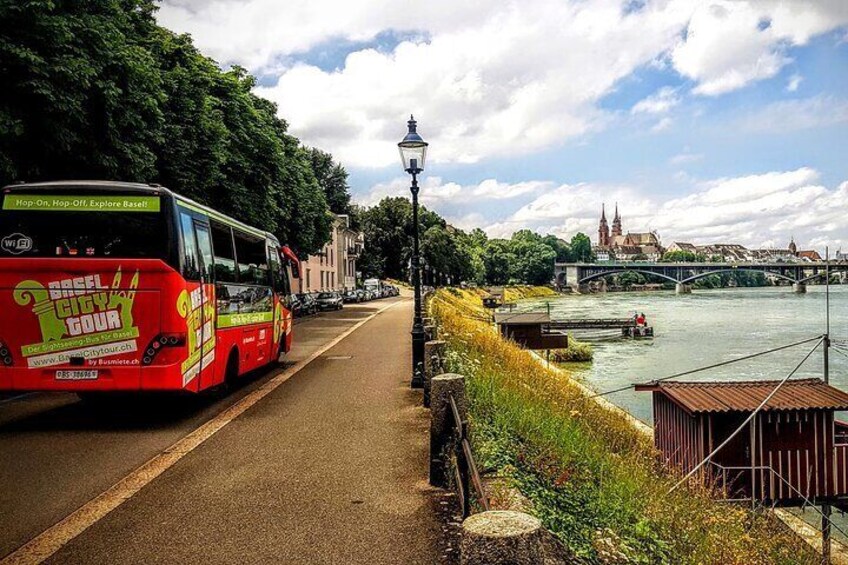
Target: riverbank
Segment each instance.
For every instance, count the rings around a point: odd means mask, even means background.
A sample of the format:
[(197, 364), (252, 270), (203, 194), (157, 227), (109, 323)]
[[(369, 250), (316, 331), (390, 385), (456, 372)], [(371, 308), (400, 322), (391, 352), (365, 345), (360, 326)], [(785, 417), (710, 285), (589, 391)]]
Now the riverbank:
[[(478, 291), (442, 289), (430, 300), (430, 314), (438, 320), (443, 338), (448, 342), (448, 370), (467, 375), (473, 445), (483, 467), (506, 479), (532, 502), (533, 511), (574, 554), (593, 562), (756, 563), (815, 563), (816, 557), (807, 546), (773, 517), (722, 503), (705, 490), (668, 492), (675, 479), (657, 465), (651, 440), (634, 428), (623, 413), (597, 405), (565, 372), (548, 369), (523, 350), (503, 340), (488, 326)], [(536, 292), (526, 288), (515, 295)]]

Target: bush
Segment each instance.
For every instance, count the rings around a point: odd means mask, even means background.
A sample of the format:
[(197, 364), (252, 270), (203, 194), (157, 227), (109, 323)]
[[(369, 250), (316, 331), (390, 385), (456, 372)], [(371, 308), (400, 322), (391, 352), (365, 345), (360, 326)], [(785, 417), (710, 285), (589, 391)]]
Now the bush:
[(593, 357), (593, 351), (591, 346), (587, 343), (578, 341), (569, 335), (568, 348), (551, 350), (550, 355), (550, 360), (557, 363), (588, 362), (592, 361)]

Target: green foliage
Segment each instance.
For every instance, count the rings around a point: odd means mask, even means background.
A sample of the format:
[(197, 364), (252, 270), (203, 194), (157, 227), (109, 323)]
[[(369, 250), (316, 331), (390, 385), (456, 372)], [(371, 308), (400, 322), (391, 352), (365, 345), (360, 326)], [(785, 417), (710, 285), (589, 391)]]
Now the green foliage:
[(591, 262), (595, 260), (595, 256), (593, 252), (590, 238), (586, 234), (578, 233), (572, 237), (569, 247), (570, 248), (569, 259), (571, 261), (578, 262)]
[(678, 251), (668, 251), (664, 253), (661, 259), (662, 262), (706, 262), (706, 256), (690, 251), (676, 250)]
[(89, 178), (144, 182), (157, 182), (248, 223), (270, 230), (303, 255), (318, 251), (329, 238), (331, 221), (327, 210), (345, 211), (348, 203), (346, 172), (324, 152), (303, 149), (297, 139), (287, 134), (287, 124), (276, 116), (276, 105), (251, 93), (256, 81), (239, 66), (225, 72), (197, 51), (188, 35), (177, 35), (155, 24), (153, 0), (30, 0), (24, 1), (0, 0), (0, 65), (4, 80), (0, 95), (0, 185), (17, 180), (27, 181)]
[(645, 284), (646, 280), (645, 276), (640, 273), (632, 271), (626, 271), (617, 275), (617, 283), (627, 289), (631, 288), (634, 285)]
[(309, 152), (312, 167), (319, 185), (323, 191), (330, 211), (337, 214), (350, 214), (350, 196), (348, 182), (348, 174), (344, 167), (334, 162), (331, 155), (316, 148), (311, 148)]
[(551, 361), (558, 363), (587, 362), (592, 361), (593, 357), (593, 351), (591, 345), (585, 342), (578, 341), (569, 335), (568, 348), (551, 350)]
[[(515, 284), (546, 285), (553, 280), (555, 261), (576, 261), (575, 251), (587, 260), (593, 260), (589, 238), (584, 234), (575, 235), (570, 245), (552, 235), (542, 236), (530, 230), (519, 230), (509, 239), (489, 239), (481, 229), (476, 228), (467, 233), (448, 225), (438, 214), (420, 207), (420, 239), (422, 263), (430, 268), (424, 271), (425, 282), (437, 285), (462, 281), (494, 285)], [(412, 254), (412, 213), (410, 200), (402, 197), (387, 197), (371, 208), (352, 207), (351, 215), (359, 224), (365, 236), (365, 249), (358, 264), (366, 276), (409, 280), (409, 260)]]

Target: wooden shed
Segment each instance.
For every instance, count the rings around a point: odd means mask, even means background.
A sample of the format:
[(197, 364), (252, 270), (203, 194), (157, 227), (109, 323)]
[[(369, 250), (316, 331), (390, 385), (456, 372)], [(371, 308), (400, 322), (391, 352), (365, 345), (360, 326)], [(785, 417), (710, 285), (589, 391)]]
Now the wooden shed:
[[(848, 425), (834, 420), (835, 411), (848, 410), (848, 394), (817, 379), (801, 379), (787, 381), (744, 429), (716, 454), (701, 476), (706, 481), (713, 481), (726, 490), (729, 499), (755, 499), (778, 505), (799, 505), (806, 499), (840, 503), (848, 494)], [(654, 443), (668, 464), (688, 473), (714, 449), (730, 436), (780, 382), (766, 380), (737, 382), (666, 382), (637, 385), (636, 390), (653, 392)]]
[(563, 331), (555, 330), (550, 327), (551, 322), (550, 317), (547, 313), (526, 313), (498, 312), (494, 314), (495, 321), (502, 336), (515, 342), (528, 349), (541, 350), (548, 350), (564, 348), (568, 348), (568, 335)]

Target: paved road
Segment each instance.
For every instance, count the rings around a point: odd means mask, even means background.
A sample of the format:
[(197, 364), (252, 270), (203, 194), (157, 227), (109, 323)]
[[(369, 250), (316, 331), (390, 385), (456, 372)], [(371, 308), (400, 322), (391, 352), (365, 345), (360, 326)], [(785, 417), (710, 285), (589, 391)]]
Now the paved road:
[[(156, 562), (431, 563), (443, 539), (433, 506), (441, 502), (426, 487), (426, 416), (406, 384), (410, 308), (408, 300), (376, 317), (308, 366), (54, 556), (54, 563)], [(225, 398), (180, 399), (113, 412), (93, 410), (69, 395), (35, 395), (0, 403), (0, 555), (8, 553), (118, 481), (135, 468), (266, 382), (272, 374), (256, 375), (246, 387)], [(297, 324), (297, 345), (290, 362), (299, 363), (387, 301), (358, 305)], [(394, 540), (389, 548), (372, 541), (379, 532)], [(397, 538), (412, 553), (398, 562)]]

